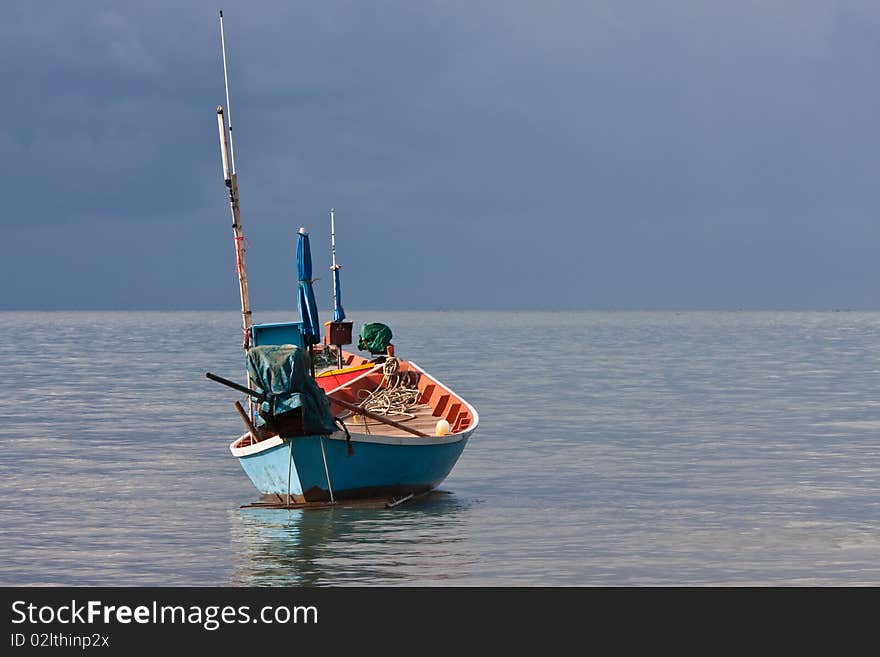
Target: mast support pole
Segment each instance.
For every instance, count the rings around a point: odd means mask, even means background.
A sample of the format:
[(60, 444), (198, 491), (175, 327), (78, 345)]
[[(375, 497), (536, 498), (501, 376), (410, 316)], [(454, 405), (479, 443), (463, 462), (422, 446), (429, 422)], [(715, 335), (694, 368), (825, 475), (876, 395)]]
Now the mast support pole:
[(224, 180), (229, 192), (236, 261), (236, 270), (238, 276), (241, 306), (243, 338), (242, 346), (246, 351), (251, 345), (251, 333), (252, 317), (245, 259), (245, 239), (242, 230), (236, 168), (235, 166), (231, 109), (229, 103), (229, 86), (223, 14), (221, 9), (220, 18), (221, 44), (227, 105), (225, 117), (223, 106), (217, 106)]
[[(217, 110), (224, 181), (229, 193), (229, 199), (232, 218), (232, 225), (236, 263), (236, 270), (239, 286), (242, 321), (242, 348), (246, 353), (252, 345), (251, 329), (252, 325), (252, 316), (245, 257), (245, 240), (242, 229), (237, 176), (234, 155), (233, 134), (226, 50), (223, 11), (219, 12), (222, 57), (226, 98), (226, 115), (222, 106), (218, 106)], [(251, 419), (255, 419), (255, 409), (252, 399), (248, 398), (248, 413)]]

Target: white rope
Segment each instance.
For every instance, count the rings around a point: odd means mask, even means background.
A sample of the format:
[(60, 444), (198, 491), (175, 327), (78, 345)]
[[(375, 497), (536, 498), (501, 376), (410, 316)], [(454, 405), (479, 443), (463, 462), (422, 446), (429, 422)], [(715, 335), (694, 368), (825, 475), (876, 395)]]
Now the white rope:
[(418, 402), (420, 392), (417, 387), (417, 379), (413, 372), (400, 372), (400, 364), (398, 358), (388, 357), (383, 365), (383, 378), (378, 387), (372, 393), (364, 390), (359, 391), (360, 401), (360, 406), (366, 410), (387, 416), (395, 415), (410, 419), (416, 417), (411, 411), (428, 406)]

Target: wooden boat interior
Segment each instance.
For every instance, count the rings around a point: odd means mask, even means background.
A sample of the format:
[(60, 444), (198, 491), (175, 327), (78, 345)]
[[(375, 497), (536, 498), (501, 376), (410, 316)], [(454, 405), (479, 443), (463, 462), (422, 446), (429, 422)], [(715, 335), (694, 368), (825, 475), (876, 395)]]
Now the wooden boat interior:
[[(399, 367), (395, 375), (404, 387), (414, 389), (415, 405), (404, 415), (393, 413), (383, 415), (389, 419), (431, 436), (435, 435), (437, 422), (443, 418), (448, 422), (451, 435), (465, 430), (473, 423), (473, 417), (467, 405), (456, 395), (407, 361), (398, 360)], [(331, 398), (338, 398), (350, 404), (361, 404), (370, 394), (390, 385), (381, 363), (377, 368), (367, 371), (334, 390), (327, 390)], [(415, 436), (404, 430), (365, 416), (356, 414), (331, 400), (331, 411), (334, 416), (343, 418), (350, 430), (376, 433), (391, 436), (404, 436), (419, 440)]]
[[(409, 438), (418, 442), (419, 437), (405, 430), (352, 411), (333, 401), (332, 397), (358, 406), (371, 394), (389, 386), (382, 364), (343, 350), (342, 369), (329, 367), (318, 372), (316, 380), (331, 399), (331, 414), (342, 419), (351, 432)], [(410, 396), (415, 398), (416, 406), (410, 407), (404, 416), (398, 413), (380, 414), (388, 419), (430, 436), (435, 436), (438, 421), (444, 418), (448, 423), (452, 435), (466, 430), (473, 422), (473, 417), (467, 405), (456, 395), (407, 361), (397, 359), (398, 367), (396, 376), (401, 384), (416, 391)], [(235, 444), (236, 449), (252, 444), (251, 435), (245, 434)], [(262, 432), (261, 441), (278, 434), (272, 432)]]

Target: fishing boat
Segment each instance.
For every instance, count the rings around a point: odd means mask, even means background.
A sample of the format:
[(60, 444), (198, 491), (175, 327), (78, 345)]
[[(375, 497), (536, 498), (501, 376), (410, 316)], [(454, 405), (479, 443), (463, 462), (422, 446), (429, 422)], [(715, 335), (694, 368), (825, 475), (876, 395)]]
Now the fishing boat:
[(259, 503), (289, 507), (327, 506), (354, 500), (379, 500), (391, 507), (436, 489), (450, 473), (480, 421), (476, 408), (414, 362), (395, 354), (390, 326), (374, 322), (363, 324), (356, 345), (366, 356), (346, 348), (353, 343), (353, 322), (347, 320), (342, 304), (336, 250), (335, 210), (330, 210), (333, 299), (333, 319), (320, 326), (312, 278), (311, 249), (308, 231), (300, 227), (296, 252), (299, 321), (256, 324), (252, 322), (233, 142), (223, 12), (219, 14), (227, 108), (217, 107), (222, 167), (229, 196), (240, 298), (247, 383), (242, 384), (209, 372), (207, 377), (247, 395), (247, 408), (238, 400), (233, 405), (245, 428), (228, 447), (259, 492)]

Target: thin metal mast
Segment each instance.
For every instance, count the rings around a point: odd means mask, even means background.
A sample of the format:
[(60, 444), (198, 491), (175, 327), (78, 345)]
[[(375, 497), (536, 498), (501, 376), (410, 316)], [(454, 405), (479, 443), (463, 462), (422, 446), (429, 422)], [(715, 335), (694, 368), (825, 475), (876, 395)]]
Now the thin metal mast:
[[(336, 272), (340, 267), (336, 261), (335, 225), (335, 211), (332, 207), (330, 210), (331, 226), (331, 250), (332, 262), (331, 271)], [(335, 310), (338, 306), (336, 279), (334, 279), (333, 292), (333, 305)]]
[(228, 122), (229, 140), (229, 158), (231, 166), (231, 173), (234, 175), (236, 171), (234, 156), (233, 129), (232, 123), (227, 64), (223, 13), (221, 9), (219, 13), (220, 20), (221, 44), (223, 59), (224, 78), (227, 104), (226, 109)]

